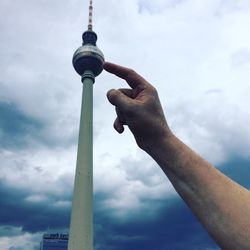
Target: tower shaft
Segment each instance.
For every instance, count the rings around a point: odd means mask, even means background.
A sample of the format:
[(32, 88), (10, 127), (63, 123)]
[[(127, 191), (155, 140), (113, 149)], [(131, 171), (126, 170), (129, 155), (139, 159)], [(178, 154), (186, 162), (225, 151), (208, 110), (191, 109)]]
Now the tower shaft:
[(77, 162), (72, 207), (71, 215), (69, 241), (68, 250), (93, 250), (93, 85), (96, 76), (97, 76), (103, 71), (104, 56), (100, 49), (96, 46), (97, 34), (92, 29), (92, 10), (93, 12), (92, 0), (90, 0), (89, 9), (89, 17), (88, 30), (83, 33), (82, 37), (83, 41), (82, 46), (77, 49), (73, 56), (72, 62), (75, 70), (82, 77), (83, 87), (82, 103), (80, 125), (79, 139), (78, 143)]
[(93, 250), (93, 85), (95, 77), (91, 71), (85, 71), (82, 77), (83, 86), (82, 101), (78, 147), (77, 158), (75, 181), (73, 198), (71, 215), (70, 232), (69, 243), (68, 250)]

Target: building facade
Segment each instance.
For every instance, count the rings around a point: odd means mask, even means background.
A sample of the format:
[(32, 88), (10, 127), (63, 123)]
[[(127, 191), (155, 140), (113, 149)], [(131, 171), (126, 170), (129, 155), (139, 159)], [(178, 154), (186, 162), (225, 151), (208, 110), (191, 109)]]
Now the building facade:
[(67, 250), (68, 244), (68, 234), (60, 234), (56, 233), (58, 234), (44, 234), (42, 240), (40, 244), (40, 250)]

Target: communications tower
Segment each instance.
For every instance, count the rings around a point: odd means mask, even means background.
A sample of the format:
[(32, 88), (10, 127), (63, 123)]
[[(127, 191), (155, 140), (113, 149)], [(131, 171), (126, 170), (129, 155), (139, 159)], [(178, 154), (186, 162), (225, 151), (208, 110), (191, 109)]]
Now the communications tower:
[(83, 85), (82, 101), (78, 147), (76, 168), (74, 188), (71, 216), (68, 250), (93, 250), (93, 85), (95, 81), (95, 77), (99, 75), (103, 70), (104, 56), (100, 49), (96, 45), (97, 35), (93, 30), (92, 20), (93, 6), (92, 0), (90, 0), (89, 7), (89, 16), (88, 29), (83, 33), (82, 38), (83, 42), (81, 47), (77, 49), (73, 56), (73, 65), (75, 70), (81, 77)]

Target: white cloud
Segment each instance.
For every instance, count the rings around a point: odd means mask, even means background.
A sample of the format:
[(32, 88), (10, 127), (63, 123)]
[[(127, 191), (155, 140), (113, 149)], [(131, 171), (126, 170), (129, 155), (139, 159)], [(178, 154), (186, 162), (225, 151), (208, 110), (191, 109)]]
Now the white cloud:
[(9, 185), (26, 190), (31, 190), (36, 195), (31, 197), (43, 197), (43, 195), (50, 195), (54, 194), (59, 195), (71, 194), (73, 183), (73, 172), (75, 168), (75, 147), (70, 149), (69, 147), (67, 151), (44, 149), (40, 149), (25, 151), (0, 151), (1, 167), (1, 172), (0, 177), (4, 179)]
[[(115, 164), (110, 165), (107, 158), (113, 156), (107, 155), (101, 158), (97, 167), (98, 167), (95, 171), (95, 192), (106, 195), (101, 204), (101, 207), (112, 210), (113, 215), (123, 219), (131, 216), (131, 210), (134, 215), (143, 210), (151, 211), (150, 214), (154, 215), (157, 211), (157, 201), (172, 197), (174, 194), (170, 183), (157, 165), (151, 158), (147, 157), (142, 153), (138, 153), (136, 158), (131, 155), (124, 158)], [(155, 203), (155, 208), (152, 208), (152, 203)], [(150, 203), (145, 203), (146, 199)]]
[(250, 132), (248, 124), (250, 124), (248, 112), (235, 103), (231, 102), (230, 98), (225, 93), (217, 92), (212, 92), (204, 93), (203, 96), (187, 100), (178, 101), (178, 104), (174, 105), (169, 109), (171, 126), (176, 133), (178, 135), (189, 145), (209, 161), (217, 165), (221, 164), (233, 157), (249, 157), (250, 155), (248, 149), (250, 145)]
[[(1, 234), (0, 239), (0, 249), (3, 250), (21, 249), (30, 250), (38, 250), (40, 241), (41, 241), (42, 235), (41, 233), (32, 234), (28, 233), (24, 233), (21, 228), (13, 227), (1, 226), (0, 229)], [(6, 235), (7, 236), (2, 236), (2, 233)]]

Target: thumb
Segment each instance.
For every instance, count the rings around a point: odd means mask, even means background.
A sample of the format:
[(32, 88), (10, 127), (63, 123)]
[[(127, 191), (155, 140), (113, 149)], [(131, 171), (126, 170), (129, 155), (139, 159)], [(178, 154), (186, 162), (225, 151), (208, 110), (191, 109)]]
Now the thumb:
[(129, 109), (133, 103), (134, 100), (131, 98), (122, 93), (120, 90), (111, 89), (107, 94), (107, 97), (110, 103), (115, 106), (122, 111), (125, 111)]

